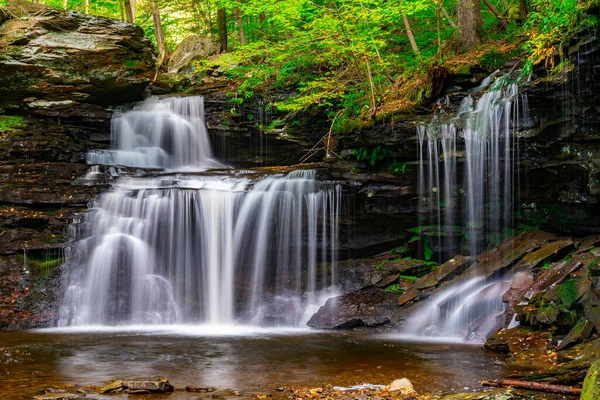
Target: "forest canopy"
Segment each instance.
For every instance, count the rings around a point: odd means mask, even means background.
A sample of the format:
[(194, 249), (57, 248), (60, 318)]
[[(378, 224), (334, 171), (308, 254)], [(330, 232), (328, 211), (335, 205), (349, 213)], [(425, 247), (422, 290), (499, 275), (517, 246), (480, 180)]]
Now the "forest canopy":
[(129, 21), (141, 26), (156, 43), (160, 64), (166, 64), (170, 54), (181, 41), (191, 35), (211, 37), (218, 41), (222, 55), (198, 63), (197, 72), (219, 65), (237, 84), (234, 97), (241, 102), (267, 89), (293, 89), (294, 95), (272, 105), (290, 116), (297, 112), (324, 108), (335, 121), (337, 131), (353, 129), (383, 114), (411, 109), (433, 94), (436, 76), (442, 71), (467, 72), (472, 65), (491, 72), (516, 55), (527, 61), (518, 66), (527, 72), (537, 63), (550, 69), (565, 68), (562, 58), (564, 45), (578, 30), (596, 24), (595, 10), (600, 0), (278, 0), (40, 0), (51, 6)]

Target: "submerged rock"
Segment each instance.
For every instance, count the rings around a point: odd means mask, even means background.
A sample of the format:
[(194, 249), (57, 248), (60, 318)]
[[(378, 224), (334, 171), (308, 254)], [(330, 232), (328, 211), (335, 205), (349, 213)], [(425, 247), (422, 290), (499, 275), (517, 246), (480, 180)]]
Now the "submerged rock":
[(124, 380), (116, 380), (100, 388), (98, 392), (102, 394), (126, 392), (134, 394), (155, 393), (165, 393), (174, 391), (174, 388), (166, 378), (162, 377), (138, 377), (136, 378), (131, 378)]
[(22, 0), (8, 0), (7, 13), (0, 14), (0, 100), (0, 108), (18, 108), (25, 107), (43, 110), (54, 107), (71, 109), (82, 103), (105, 104), (138, 100), (154, 73), (155, 54), (150, 41), (145, 37), (142, 28), (122, 21), (88, 15), (73, 11), (64, 11), (51, 7)]
[(33, 397), (36, 400), (65, 400), (82, 399), (86, 396), (85, 395), (76, 393), (50, 393)]

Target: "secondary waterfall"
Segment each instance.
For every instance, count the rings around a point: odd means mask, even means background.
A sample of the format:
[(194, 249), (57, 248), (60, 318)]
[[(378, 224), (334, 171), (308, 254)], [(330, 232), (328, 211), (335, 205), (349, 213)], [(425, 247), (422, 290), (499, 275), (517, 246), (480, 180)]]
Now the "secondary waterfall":
[[(513, 210), (515, 179), (515, 156), (518, 152), (518, 142), (515, 138), (520, 119), (527, 118), (527, 97), (519, 94), (518, 82), (512, 75), (497, 77), (495, 72), (474, 89), (474, 93), (484, 91), (479, 98), (467, 94), (454, 114), (442, 111), (435, 115), (429, 123), (418, 126), (417, 131), (419, 147), (420, 171), (419, 180), (421, 211), (429, 216), (428, 224), (436, 231), (440, 247), (454, 248), (461, 247), (467, 254), (475, 256), (481, 252), (486, 239), (499, 239), (504, 232), (509, 232), (513, 227)], [(505, 307), (502, 300), (504, 282), (488, 282), (483, 277), (446, 287), (428, 300), (424, 312), (422, 308), (407, 323), (409, 333), (430, 336), (442, 336), (462, 338), (472, 338), (473, 334), (484, 338), (495, 323), (495, 317), (503, 312)], [(464, 237), (458, 239), (448, 232), (456, 231), (456, 225), (464, 226)]]
[(158, 99), (150, 98), (136, 106), (133, 110), (122, 113), (118, 112), (114, 114), (111, 123), (111, 149), (88, 152), (87, 160), (89, 164), (111, 164), (145, 168), (206, 168), (222, 166), (214, 160), (211, 144), (204, 122), (204, 102), (201, 96)]
[[(318, 295), (326, 292), (334, 283), (341, 187), (333, 182), (317, 181), (315, 171), (306, 170), (256, 178), (254, 174), (242, 171), (235, 175), (202, 173), (170, 173), (151, 178), (121, 177), (110, 191), (100, 196), (92, 205), (81, 221), (71, 227), (74, 240), (65, 270), (65, 292), (59, 314), (59, 326), (107, 325), (208, 324), (246, 323), (260, 325), (299, 326), (306, 322), (305, 309), (321, 300)], [(201, 98), (149, 100), (138, 108), (116, 116), (113, 125), (113, 150), (89, 154), (88, 162), (187, 169), (215, 165), (202, 118)]]

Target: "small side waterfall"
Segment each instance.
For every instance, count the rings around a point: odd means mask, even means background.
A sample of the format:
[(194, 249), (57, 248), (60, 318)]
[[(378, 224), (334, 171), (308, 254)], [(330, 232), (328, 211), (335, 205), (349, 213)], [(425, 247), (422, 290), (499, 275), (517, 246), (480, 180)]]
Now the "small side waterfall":
[(111, 124), (111, 149), (88, 152), (87, 160), (89, 164), (110, 164), (144, 168), (206, 168), (222, 166), (214, 160), (211, 144), (204, 122), (204, 101), (202, 97), (167, 98), (163, 99), (150, 98), (129, 111), (114, 114)]
[(505, 305), (502, 300), (502, 296), (510, 288), (510, 282), (499, 281), (493, 282), (487, 282), (484, 278), (480, 277), (464, 281), (440, 290), (430, 299), (413, 315), (407, 320), (405, 333), (414, 336), (423, 336), (462, 340), (470, 342), (483, 342), (492, 330), (499, 328), (497, 317), (505, 311)]
[[(519, 94), (518, 82), (511, 74), (497, 78), (495, 72), (473, 91), (486, 91), (477, 99), (467, 94), (454, 114), (438, 112), (429, 123), (417, 127), (419, 146), (421, 212), (429, 216), (428, 225), (437, 229), (437, 238), (442, 248), (456, 249), (460, 247), (470, 255), (477, 256), (491, 237), (498, 238), (513, 227), (513, 209), (515, 181), (515, 156), (518, 152), (518, 142), (516, 138), (520, 120), (527, 117), (527, 97)], [(464, 281), (439, 290), (407, 323), (407, 333), (418, 335), (484, 339), (495, 324), (495, 317), (504, 311), (505, 306), (502, 302), (503, 288), (507, 283), (500, 281), (489, 282), (482, 277)], [(445, 232), (457, 231), (455, 225), (463, 225), (464, 238), (458, 238)]]
[[(315, 171), (307, 170), (257, 178), (243, 177), (244, 171), (235, 176), (202, 174), (169, 174), (151, 178), (121, 177), (111, 191), (100, 196), (79, 223), (71, 226), (71, 237), (75, 238), (65, 270), (65, 292), (59, 314), (58, 326), (194, 324), (225, 324), (244, 323), (258, 325), (301, 326), (307, 321), (304, 312), (308, 306), (314, 305), (334, 284), (341, 187), (333, 182), (317, 181)], [(119, 163), (138, 166), (193, 167), (211, 164), (210, 143), (202, 122), (201, 98), (149, 100), (139, 108), (116, 117), (113, 134), (118, 150), (92, 153), (89, 162)], [(188, 147), (200, 144), (203, 152), (196, 153)]]
[[(419, 186), (422, 210), (429, 210), (429, 224), (437, 226), (443, 241), (442, 227), (451, 227), (460, 222), (464, 224), (468, 232), (466, 236), (469, 253), (473, 256), (481, 251), (481, 236), (499, 234), (513, 225), (514, 160), (513, 156), (518, 150), (518, 142), (512, 138), (518, 129), (518, 121), (527, 108), (526, 96), (519, 96), (518, 84), (507, 75), (496, 79), (493, 83), (479, 86), (487, 90), (477, 101), (470, 95), (463, 99), (457, 111), (452, 115), (441, 112), (435, 115), (430, 123), (418, 126), (417, 131), (419, 142), (420, 176)], [(455, 240), (450, 234), (447, 240)]]

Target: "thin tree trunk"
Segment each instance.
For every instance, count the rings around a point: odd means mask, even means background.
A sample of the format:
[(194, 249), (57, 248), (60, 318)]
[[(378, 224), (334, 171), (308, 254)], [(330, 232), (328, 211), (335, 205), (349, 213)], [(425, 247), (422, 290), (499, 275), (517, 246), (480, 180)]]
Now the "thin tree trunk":
[(207, 8), (208, 24), (210, 32), (211, 37), (214, 37), (213, 25), (212, 14), (211, 5), (210, 0), (207, 0)]
[(235, 8), (234, 10), (234, 14), (236, 18), (236, 22), (238, 26), (239, 30), (240, 43), (241, 45), (245, 45), (246, 44), (246, 40), (245, 35), (243, 24), (243, 18), (241, 10), (239, 8)]
[(122, 1), (119, 1), (119, 5), (120, 17), (123, 22), (125, 20), (125, 16), (124, 13), (125, 13), (124, 9), (124, 5)]
[[(418, 55), (420, 55), (420, 51), (414, 38), (414, 36), (412, 30), (410, 26), (410, 23), (404, 11), (401, 11), (403, 20), (409, 41), (411, 45), (413, 51)], [(402, 7), (402, 1), (400, 1), (400, 7)]]
[(259, 21), (262, 25), (266, 20), (266, 13), (264, 11), (259, 14)]
[(63, 0), (63, 9), (66, 10), (67, 10), (68, 4), (68, 0)]
[(483, 0), (484, 3), (491, 12), (500, 20), (503, 25), (505, 25), (507, 24), (507, 20), (506, 19), (496, 8), (489, 0)]
[(480, 0), (459, 0), (457, 4), (457, 11), (459, 30), (460, 41), (462, 50), (468, 50), (482, 43), (481, 33), (483, 29), (483, 23), (481, 11), (481, 4)]
[(85, 0), (85, 14), (89, 14), (89, 0)]
[(134, 23), (134, 13), (132, 8), (132, 4), (131, 0), (123, 0), (124, 7), (125, 9), (126, 19), (128, 23)]
[(437, 35), (438, 49), (437, 56), (440, 61), (441, 60), (443, 56), (442, 51), (441, 30), (441, 9), (443, 8), (443, 4), (440, 0), (436, 9), (436, 13)]
[(527, 19), (528, 11), (528, 7), (527, 0), (520, 0), (519, 5), (519, 17), (521, 21), (525, 21)]
[(159, 8), (156, 0), (151, 0), (152, 14), (156, 40), (159, 53), (156, 66), (157, 66), (157, 70), (164, 64), (166, 60), (168, 55), (168, 51), (165, 40)]
[(447, 19), (452, 28), (456, 28), (457, 26), (456, 24), (447, 11), (445, 7), (442, 6), (441, 8), (445, 18)]
[(227, 27), (226, 10), (223, 8), (219, 8), (217, 12), (217, 17), (218, 37), (221, 47), (221, 52), (227, 52), (228, 48)]

